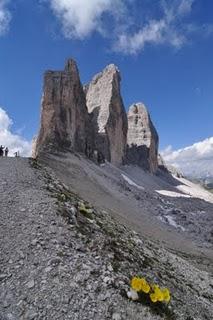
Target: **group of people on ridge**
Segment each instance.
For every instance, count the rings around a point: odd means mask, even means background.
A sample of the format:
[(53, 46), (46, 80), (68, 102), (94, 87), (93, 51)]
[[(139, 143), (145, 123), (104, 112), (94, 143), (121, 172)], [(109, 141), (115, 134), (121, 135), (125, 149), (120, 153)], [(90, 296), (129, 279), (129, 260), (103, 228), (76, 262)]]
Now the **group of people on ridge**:
[(9, 150), (7, 146), (6, 148), (1, 145), (0, 148), (0, 157), (4, 157), (3, 156), (7, 157), (9, 152)]

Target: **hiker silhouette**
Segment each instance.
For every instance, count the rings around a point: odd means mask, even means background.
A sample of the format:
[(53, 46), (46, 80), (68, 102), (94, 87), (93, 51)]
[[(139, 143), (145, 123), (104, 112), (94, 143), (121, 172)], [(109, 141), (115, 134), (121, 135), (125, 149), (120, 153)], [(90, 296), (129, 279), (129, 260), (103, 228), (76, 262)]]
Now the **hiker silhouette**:
[(4, 148), (6, 148), (1, 145), (0, 148), (0, 156), (1, 158), (4, 154)]
[(7, 146), (5, 149), (5, 157), (7, 157), (9, 152), (9, 150)]

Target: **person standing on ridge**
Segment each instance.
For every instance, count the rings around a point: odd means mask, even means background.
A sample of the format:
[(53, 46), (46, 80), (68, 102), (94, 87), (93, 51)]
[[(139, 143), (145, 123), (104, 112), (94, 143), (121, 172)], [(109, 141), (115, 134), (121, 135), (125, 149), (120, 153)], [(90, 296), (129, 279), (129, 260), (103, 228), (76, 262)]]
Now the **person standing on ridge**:
[(6, 148), (1, 145), (0, 148), (0, 157), (3, 157), (4, 153), (4, 148)]
[(7, 146), (5, 149), (5, 157), (7, 157), (9, 152), (9, 150)]

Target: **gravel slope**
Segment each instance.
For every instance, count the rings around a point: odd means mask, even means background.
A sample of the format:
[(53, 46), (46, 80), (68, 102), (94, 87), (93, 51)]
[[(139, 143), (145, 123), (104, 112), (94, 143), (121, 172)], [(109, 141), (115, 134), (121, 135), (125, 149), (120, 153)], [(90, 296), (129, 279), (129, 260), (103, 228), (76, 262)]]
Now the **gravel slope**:
[[(90, 215), (86, 216), (79, 211), (79, 204), (84, 202), (70, 191), (50, 170), (39, 166), (34, 162), (29, 163), (29, 159), (0, 159), (0, 206), (0, 320), (46, 319), (99, 320), (110, 319), (119, 320), (130, 319), (134, 320), (145, 319), (212, 319), (213, 315), (211, 306), (213, 300), (212, 291), (213, 285), (210, 273), (198, 269), (183, 259), (169, 252), (163, 248), (119, 224), (105, 211), (97, 210), (90, 205)], [(172, 293), (172, 301), (169, 307), (153, 306), (148, 303), (135, 303), (128, 300), (126, 296), (129, 286), (129, 278), (137, 273), (141, 273), (149, 279), (170, 288)]]
[[(213, 270), (213, 253), (212, 249), (213, 241), (213, 204), (196, 198), (174, 198), (158, 194), (155, 190), (167, 190), (173, 192), (177, 192), (176, 187), (181, 184), (178, 180), (171, 176), (164, 175), (160, 176), (153, 176), (144, 172), (143, 170), (137, 167), (125, 166), (120, 169), (108, 164), (100, 168), (92, 162), (78, 155), (66, 154), (59, 156), (50, 156), (43, 158), (44, 162), (54, 170), (63, 182), (70, 186), (73, 190), (82, 196), (85, 200), (89, 201), (97, 207), (110, 212), (119, 221), (143, 235), (165, 245), (170, 249), (189, 255), (191, 260), (193, 255), (197, 260), (199, 268), (203, 265), (207, 268)], [(141, 187), (139, 188), (127, 182), (123, 177), (124, 175), (137, 185)]]

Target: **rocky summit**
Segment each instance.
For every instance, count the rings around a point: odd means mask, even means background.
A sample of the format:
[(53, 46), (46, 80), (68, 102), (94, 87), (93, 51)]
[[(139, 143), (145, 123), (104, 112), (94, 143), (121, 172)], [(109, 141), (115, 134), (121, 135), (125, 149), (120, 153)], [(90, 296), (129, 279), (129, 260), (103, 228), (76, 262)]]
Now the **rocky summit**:
[(41, 125), (39, 133), (33, 148), (33, 156), (37, 156), (44, 152), (73, 151), (84, 153), (88, 158), (102, 162), (107, 161), (117, 166), (119, 166), (125, 163), (132, 164), (136, 164), (153, 173), (157, 171), (158, 135), (153, 125), (149, 115), (143, 104), (136, 104), (130, 107), (128, 114), (128, 121), (120, 90), (120, 85), (121, 77), (118, 68), (113, 64), (108, 65), (103, 71), (93, 77), (92, 81), (83, 88), (81, 82), (77, 66), (74, 60), (70, 59), (67, 63), (64, 71), (46, 71), (44, 78), (44, 91), (42, 100), (41, 121)]
[(149, 114), (145, 106), (141, 103), (137, 103), (132, 105), (129, 109), (128, 114), (128, 134), (127, 141), (128, 145), (127, 154), (127, 159), (128, 163), (136, 164), (144, 168), (153, 173), (157, 172), (158, 166), (158, 146), (159, 140), (157, 132), (152, 122)]
[(86, 103), (82, 85), (80, 81), (78, 69), (74, 60), (71, 59), (67, 61), (64, 71), (47, 71), (44, 76), (44, 90), (42, 100), (41, 121), (41, 125), (35, 148), (35, 155), (45, 151), (65, 150), (85, 152), (86, 140), (87, 112)]
[(99, 150), (108, 161), (116, 165), (119, 165), (123, 163), (125, 158), (127, 131), (127, 118), (120, 92), (120, 73), (115, 65), (112, 64), (108, 66), (100, 73), (94, 77), (89, 85), (85, 87), (87, 108), (90, 115), (95, 133), (94, 140), (95, 148)]

